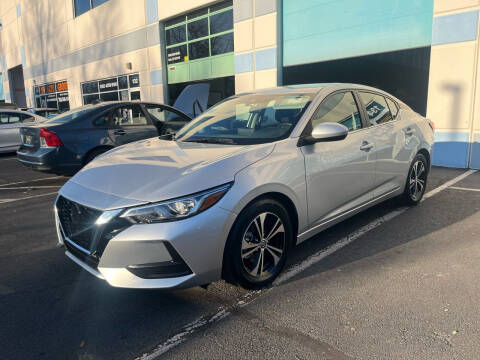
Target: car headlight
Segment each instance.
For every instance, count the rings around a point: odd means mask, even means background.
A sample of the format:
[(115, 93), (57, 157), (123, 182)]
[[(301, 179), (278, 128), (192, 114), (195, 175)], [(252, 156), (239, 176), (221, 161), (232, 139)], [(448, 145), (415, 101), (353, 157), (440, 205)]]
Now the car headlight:
[(193, 216), (209, 208), (219, 201), (230, 188), (232, 183), (231, 183), (188, 196), (181, 198), (158, 203), (154, 204), (131, 208), (126, 210), (120, 217), (126, 219), (135, 224), (145, 224), (178, 220)]

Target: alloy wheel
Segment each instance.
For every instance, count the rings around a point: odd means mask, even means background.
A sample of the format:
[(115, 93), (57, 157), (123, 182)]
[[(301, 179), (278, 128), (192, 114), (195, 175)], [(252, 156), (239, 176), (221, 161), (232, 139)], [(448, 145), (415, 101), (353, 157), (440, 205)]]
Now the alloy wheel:
[(281, 219), (273, 213), (269, 212), (263, 212), (255, 217), (248, 226), (242, 238), (241, 253), (242, 263), (245, 271), (256, 280), (260, 281), (271, 277), (277, 269), (286, 249), (285, 228)]
[(409, 192), (411, 197), (413, 201), (419, 201), (423, 194), (425, 189), (426, 179), (427, 174), (424, 162), (420, 160), (417, 160), (412, 167), (409, 178)]

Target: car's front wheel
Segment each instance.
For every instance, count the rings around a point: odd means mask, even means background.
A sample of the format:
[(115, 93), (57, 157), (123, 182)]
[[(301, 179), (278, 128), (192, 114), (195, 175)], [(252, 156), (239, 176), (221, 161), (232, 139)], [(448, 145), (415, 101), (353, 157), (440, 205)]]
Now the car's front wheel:
[(279, 274), (285, 264), (288, 252), (294, 240), (294, 233), (291, 220), (288, 213), (282, 204), (272, 199), (262, 199), (248, 206), (239, 216), (229, 236), (226, 251), (225, 261), (229, 268), (229, 281), (235, 282), (246, 288), (257, 289), (269, 285)]

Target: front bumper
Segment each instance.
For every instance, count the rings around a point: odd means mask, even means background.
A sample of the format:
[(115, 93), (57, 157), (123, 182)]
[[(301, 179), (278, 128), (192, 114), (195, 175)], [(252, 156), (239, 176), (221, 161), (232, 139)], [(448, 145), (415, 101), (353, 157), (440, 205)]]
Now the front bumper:
[(234, 214), (216, 205), (204, 212), (192, 217), (183, 220), (153, 224), (132, 225), (120, 232), (107, 243), (98, 261), (92, 261), (90, 257), (65, 237), (57, 212), (56, 219), (59, 242), (67, 248), (66, 255), (76, 263), (97, 277), (106, 280), (111, 286), (129, 288), (153, 288), (162, 289), (185, 288), (209, 283), (221, 279), (223, 253), (228, 233), (235, 219)]

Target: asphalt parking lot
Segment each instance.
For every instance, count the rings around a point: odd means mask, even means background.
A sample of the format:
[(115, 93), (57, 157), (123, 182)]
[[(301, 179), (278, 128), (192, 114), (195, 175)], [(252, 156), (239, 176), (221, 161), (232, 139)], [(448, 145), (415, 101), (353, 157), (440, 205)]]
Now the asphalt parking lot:
[(72, 263), (57, 246), (53, 215), (53, 202), (57, 191), (67, 178), (33, 172), (21, 166), (12, 155), (0, 156), (0, 310), (0, 359), (147, 359), (162, 358), (185, 359), (265, 358), (296, 359), (479, 359), (480, 319), (477, 302), (480, 297), (480, 173), (457, 169), (433, 168), (429, 181), (426, 199), (416, 208), (404, 208), (393, 200), (377, 206), (320, 234), (294, 249), (284, 272), (272, 288), (252, 293), (219, 281), (206, 289), (199, 288), (177, 291), (143, 291), (112, 288)]

